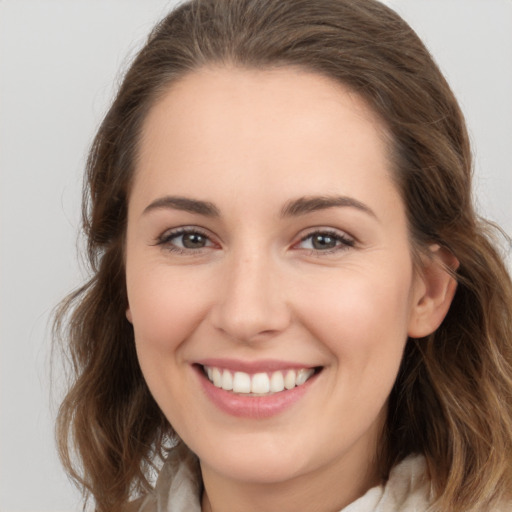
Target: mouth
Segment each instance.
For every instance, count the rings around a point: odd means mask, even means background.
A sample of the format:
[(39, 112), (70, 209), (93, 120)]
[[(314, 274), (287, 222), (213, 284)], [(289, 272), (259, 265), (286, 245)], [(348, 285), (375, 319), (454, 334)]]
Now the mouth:
[(228, 369), (215, 366), (199, 365), (203, 373), (208, 380), (216, 387), (237, 395), (258, 397), (265, 396), (269, 396), (303, 386), (309, 379), (321, 371), (323, 367), (297, 368), (293, 368), (264, 372), (252, 373), (252, 374), (242, 371), (235, 371)]

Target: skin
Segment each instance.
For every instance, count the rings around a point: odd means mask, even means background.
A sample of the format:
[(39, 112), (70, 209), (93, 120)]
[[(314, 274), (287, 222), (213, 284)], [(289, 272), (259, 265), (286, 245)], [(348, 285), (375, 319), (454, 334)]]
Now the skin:
[[(327, 78), (296, 69), (252, 70), (221, 67), (196, 70), (171, 86), (150, 111), (143, 127), (139, 158), (129, 204), (126, 249), (126, 272), (129, 306), (127, 317), (133, 324), (140, 365), (153, 396), (183, 441), (199, 456), (204, 483), (203, 511), (284, 511), (339, 510), (379, 482), (374, 463), (389, 394), (395, 380), (407, 338), (424, 336), (436, 329), (446, 313), (456, 286), (441, 265), (453, 261), (437, 247), (431, 247), (419, 271), (413, 264), (403, 202), (391, 176), (385, 127), (358, 96)], [(274, 359), (323, 368), (301, 398), (284, 412), (268, 418), (235, 418), (216, 407), (204, 393), (194, 363), (209, 356), (247, 361)], [(315, 196), (349, 198), (348, 204), (283, 215), (291, 201)], [(216, 215), (182, 210), (183, 205), (161, 200), (169, 195), (213, 204)], [(184, 226), (201, 231), (200, 248), (183, 247), (190, 239), (171, 231)], [(312, 245), (311, 232), (331, 235), (327, 249)]]

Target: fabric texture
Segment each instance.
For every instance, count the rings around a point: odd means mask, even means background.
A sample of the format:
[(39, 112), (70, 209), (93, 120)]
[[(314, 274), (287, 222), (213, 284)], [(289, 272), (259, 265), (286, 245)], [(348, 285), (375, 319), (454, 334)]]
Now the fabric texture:
[[(427, 475), (425, 461), (422, 456), (410, 456), (404, 460), (393, 469), (387, 482), (371, 489), (364, 495), (344, 508), (339, 512), (427, 512), (431, 499), (431, 486)], [(172, 450), (168, 459), (162, 468), (154, 492), (143, 499), (137, 512), (201, 512), (201, 505), (200, 501), (202, 485), (198, 461), (195, 455), (183, 445), (179, 445)]]

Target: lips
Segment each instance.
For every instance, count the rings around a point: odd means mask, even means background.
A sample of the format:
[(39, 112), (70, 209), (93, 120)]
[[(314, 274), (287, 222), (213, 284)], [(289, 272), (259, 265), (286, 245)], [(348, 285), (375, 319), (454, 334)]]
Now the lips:
[(228, 359), (209, 359), (195, 362), (193, 366), (202, 388), (205, 394), (214, 405), (223, 412), (233, 416), (261, 420), (280, 414), (300, 401), (317, 380), (324, 367), (318, 366), (306, 366), (295, 363), (288, 363), (274, 360), (249, 362)]

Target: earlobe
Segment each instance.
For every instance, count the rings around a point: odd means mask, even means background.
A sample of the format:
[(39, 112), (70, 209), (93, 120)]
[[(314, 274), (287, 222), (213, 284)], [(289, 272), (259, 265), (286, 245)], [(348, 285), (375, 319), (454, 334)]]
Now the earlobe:
[(422, 259), (422, 267), (418, 273), (417, 295), (414, 299), (408, 334), (411, 338), (419, 338), (429, 335), (437, 329), (447, 314), (456, 291), (457, 285), (453, 272), (460, 266), (457, 258), (448, 250), (438, 245), (429, 246), (429, 254)]
[(129, 322), (133, 324), (131, 309), (128, 307), (126, 310), (126, 317)]

